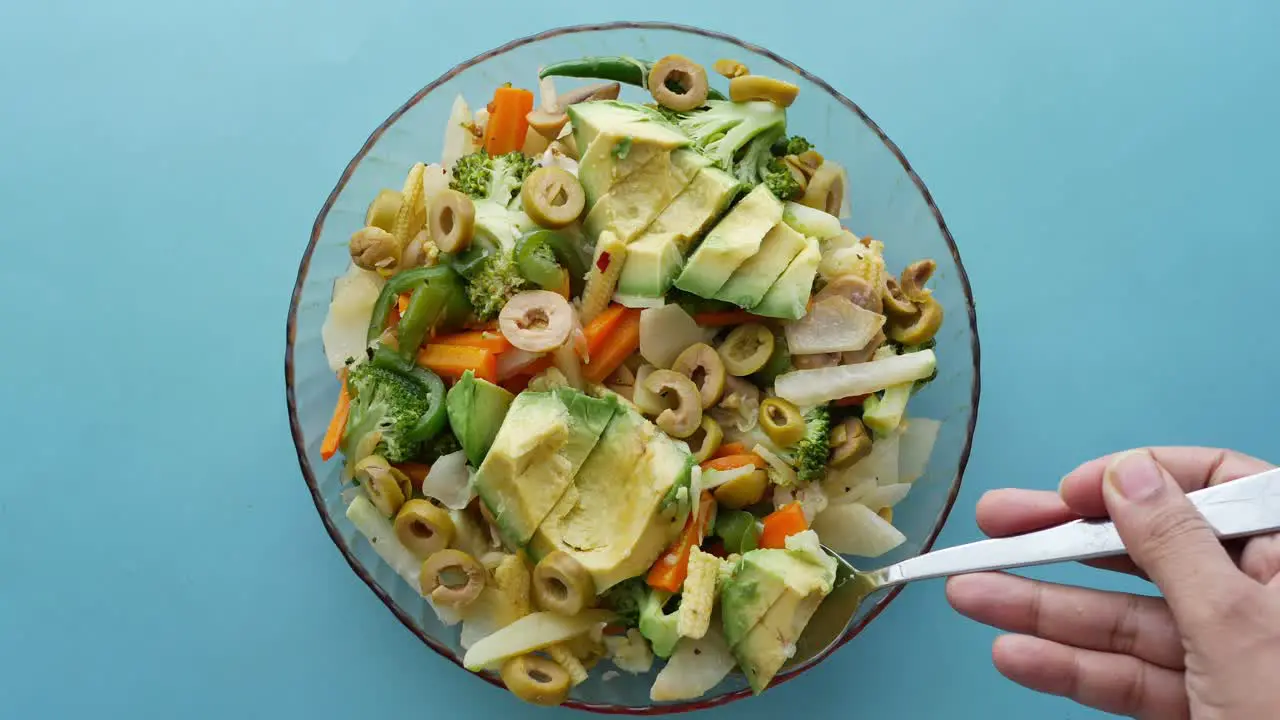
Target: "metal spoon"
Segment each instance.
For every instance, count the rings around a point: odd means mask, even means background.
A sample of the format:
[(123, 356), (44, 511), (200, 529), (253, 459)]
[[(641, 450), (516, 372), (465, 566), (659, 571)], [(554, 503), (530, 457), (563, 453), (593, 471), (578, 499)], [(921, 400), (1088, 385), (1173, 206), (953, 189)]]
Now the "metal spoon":
[[(1112, 521), (1080, 519), (1060, 526), (1012, 537), (986, 540), (927, 553), (878, 570), (860, 572), (830, 548), (823, 549), (838, 562), (834, 589), (821, 603), (796, 644), (796, 651), (785, 667), (794, 668), (826, 653), (852, 626), (860, 605), (875, 592), (909, 582), (960, 574), (1082, 560), (1125, 554), (1125, 549)], [(1221, 539), (1236, 538), (1280, 530), (1280, 468), (1187, 494)]]

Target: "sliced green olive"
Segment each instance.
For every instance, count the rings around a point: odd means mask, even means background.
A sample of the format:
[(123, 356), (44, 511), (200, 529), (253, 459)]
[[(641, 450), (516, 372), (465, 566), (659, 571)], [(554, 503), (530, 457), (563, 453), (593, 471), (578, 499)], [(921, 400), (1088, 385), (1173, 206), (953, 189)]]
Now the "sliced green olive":
[(838, 164), (832, 162), (823, 164), (815, 170), (799, 202), (804, 205), (827, 212), (832, 215), (839, 215), (845, 194), (844, 173)]
[(702, 66), (681, 55), (668, 55), (655, 63), (649, 73), (648, 86), (651, 94), (658, 103), (670, 109), (682, 112), (689, 111), (701, 106), (707, 101), (709, 86), (706, 71)]
[(723, 442), (723, 432), (719, 424), (710, 415), (704, 415), (698, 429), (686, 439), (695, 462), (700, 463), (710, 459)]
[(504, 662), (500, 670), (500, 675), (508, 690), (520, 699), (535, 705), (544, 706), (556, 706), (562, 704), (568, 697), (571, 687), (571, 680), (567, 671), (551, 659), (531, 654), (511, 658)]
[(655, 424), (670, 436), (683, 439), (697, 431), (702, 419), (702, 411), (701, 396), (697, 387), (690, 378), (672, 370), (658, 369), (647, 374), (643, 384), (646, 390), (661, 396), (665, 395), (674, 399), (674, 406), (664, 409), (655, 420)]
[(653, 365), (643, 364), (636, 370), (633, 385), (632, 401), (643, 414), (655, 417), (671, 406), (657, 393), (648, 390), (645, 385), (645, 379), (656, 369)]
[(891, 321), (908, 322), (916, 316), (919, 311), (915, 304), (906, 296), (897, 280), (891, 277), (886, 279), (881, 294), (884, 313)]
[(562, 551), (556, 550), (544, 557), (535, 567), (532, 574), (533, 594), (536, 603), (542, 609), (568, 616), (576, 615), (591, 604), (595, 596), (594, 582), (585, 567), (573, 557)]
[(804, 436), (805, 428), (805, 422), (802, 415), (796, 406), (790, 402), (778, 397), (771, 397), (766, 399), (761, 403), (759, 411), (759, 424), (768, 436), (778, 445), (782, 447), (788, 447), (796, 443)]
[(899, 283), (903, 294), (907, 299), (917, 303), (922, 302), (927, 292), (924, 287), (936, 270), (936, 262), (931, 259), (922, 259), (910, 264), (902, 271)]
[(873, 440), (862, 421), (858, 418), (851, 417), (846, 419), (831, 430), (829, 437), (829, 441), (831, 449), (830, 460), (830, 466), (837, 468), (845, 468), (857, 462), (867, 456), (872, 448)]
[(568, 115), (563, 111), (550, 111), (542, 109), (534, 109), (527, 114), (527, 120), (530, 128), (547, 140), (553, 140), (557, 138), (560, 132), (568, 121)]
[(432, 554), (423, 564), (420, 576), (420, 587), (422, 594), (438, 604), (456, 608), (464, 607), (474, 601), (483, 591), (488, 573), (481, 563), (472, 556), (460, 550), (454, 549), (445, 549)]
[(810, 175), (824, 164), (824, 157), (815, 150), (811, 149), (796, 156), (794, 156), (799, 164), (808, 169)]
[(455, 530), (454, 524), (447, 511), (423, 499), (411, 499), (403, 505), (395, 517), (394, 526), (397, 537), (404, 546), (422, 560), (446, 548), (452, 540)]
[(386, 459), (378, 455), (371, 455), (359, 461), (355, 467), (355, 478), (368, 496), (371, 502), (384, 516), (391, 517), (397, 513), (407, 498), (406, 487), (411, 492), (411, 481), (399, 470), (391, 466)]
[(745, 102), (755, 100), (764, 100), (772, 102), (783, 108), (789, 107), (795, 100), (800, 89), (794, 84), (766, 76), (754, 75), (744, 75), (730, 79), (729, 90), (730, 99), (735, 102)]
[(718, 74), (729, 79), (744, 76), (749, 74), (748, 68), (742, 63), (736, 60), (728, 59), (719, 59), (713, 65), (713, 70)]
[(759, 323), (748, 323), (734, 328), (721, 345), (718, 351), (729, 374), (739, 377), (749, 375), (761, 369), (768, 361), (773, 351), (775, 339), (769, 329)]
[(475, 225), (475, 207), (471, 197), (452, 189), (447, 189), (440, 192), (432, 198), (428, 221), (430, 239), (443, 252), (458, 253), (470, 247)]
[(741, 509), (760, 502), (768, 485), (768, 477), (765, 470), (757, 468), (751, 472), (721, 485), (713, 491), (714, 497), (720, 504), (732, 509)]
[(525, 181), (521, 190), (522, 205), (525, 212), (540, 226), (555, 229), (565, 227), (579, 218), (585, 206), (585, 193), (577, 178), (566, 169), (558, 167), (545, 167), (535, 170)]
[(886, 329), (889, 338), (902, 345), (920, 345), (932, 339), (937, 333), (941, 326), (943, 319), (943, 308), (931, 294), (925, 294), (922, 301), (916, 303), (919, 313), (907, 322), (891, 322)]
[(350, 239), (349, 250), (353, 263), (366, 270), (393, 270), (400, 264), (402, 250), (394, 237), (389, 231), (373, 226), (368, 226), (353, 233)]
[(395, 222), (403, 203), (403, 192), (390, 189), (382, 189), (368, 207), (365, 220), (365, 225), (379, 228), (389, 232), (393, 231)]
[(720, 399), (724, 390), (726, 373), (724, 363), (714, 348), (704, 343), (697, 343), (683, 350), (673, 364), (672, 370), (690, 378), (699, 389), (702, 408), (707, 409), (715, 405)]

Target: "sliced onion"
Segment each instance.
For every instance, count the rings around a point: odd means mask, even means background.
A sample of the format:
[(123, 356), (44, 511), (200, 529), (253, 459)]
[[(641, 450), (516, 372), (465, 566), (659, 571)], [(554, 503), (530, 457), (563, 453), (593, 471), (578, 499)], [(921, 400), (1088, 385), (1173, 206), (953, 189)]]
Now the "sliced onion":
[(659, 368), (670, 368), (679, 354), (690, 346), (703, 341), (706, 333), (679, 304), (669, 304), (661, 307), (642, 310), (640, 315), (639, 342), (639, 350), (644, 359)]
[(444, 166), (439, 163), (432, 163), (425, 167), (423, 178), (423, 194), (428, 206), (433, 198), (441, 192), (449, 188), (450, 177)]
[(726, 470), (706, 469), (702, 471), (701, 490), (710, 490), (743, 477), (749, 475), (757, 469), (754, 465), (746, 465)]
[(905, 536), (871, 509), (858, 503), (832, 505), (815, 519), (812, 528), (826, 546), (839, 553), (871, 558), (881, 556), (905, 542)]
[(321, 331), (324, 348), (330, 369), (336, 372), (342, 368), (349, 357), (358, 362), (364, 359), (367, 346), (367, 333), (374, 305), (385, 282), (378, 274), (352, 265), (347, 273), (335, 280), (333, 295), (326, 318)]
[(899, 482), (911, 483), (923, 476), (927, 468), (941, 425), (940, 421), (923, 418), (911, 418), (906, 421), (906, 426), (901, 435), (899, 461)]
[(864, 477), (850, 475), (848, 469), (841, 471), (829, 471), (827, 477), (821, 482), (830, 504), (841, 504), (853, 502), (858, 502), (872, 490), (878, 487), (878, 483), (874, 477)]
[(797, 478), (795, 470), (775, 453), (761, 444), (756, 444), (751, 451), (764, 459), (769, 466), (770, 481), (779, 486), (790, 486), (795, 484)]
[(514, 348), (498, 355), (497, 362), (497, 376), (500, 381), (504, 381), (516, 375), (520, 374), (542, 358), (546, 353), (534, 353)]
[(563, 374), (568, 385), (577, 390), (582, 390), (584, 386), (582, 371), (582, 362), (572, 340), (553, 351), (554, 366)]
[(586, 610), (570, 618), (553, 612), (536, 612), (521, 618), (477, 642), (469, 648), (463, 659), (464, 665), (468, 670), (475, 671), (489, 667), (508, 658), (538, 650), (588, 632), (595, 623), (610, 620), (613, 616), (612, 612), (604, 610)]
[(454, 100), (444, 133), (441, 160), (441, 165), (447, 169), (451, 169), (457, 159), (478, 149), (478, 144), (469, 126), (473, 121), (471, 109), (463, 96), (459, 94)]
[(781, 397), (798, 405), (814, 405), (841, 398), (878, 392), (890, 386), (922, 379), (931, 375), (936, 367), (936, 356), (931, 349), (855, 364), (795, 371), (779, 376), (775, 383), (775, 392)]
[(515, 607), (502, 591), (494, 587), (485, 587), (473, 603), (458, 612), (462, 621), (460, 643), (464, 650), (469, 649), (477, 642), (509, 625), (519, 617), (519, 609)]
[(786, 324), (784, 328), (789, 350), (794, 354), (811, 354), (837, 352), (862, 349), (880, 332), (886, 321), (885, 316), (859, 306), (846, 297), (832, 296), (818, 301), (802, 319)]
[(615, 294), (612, 298), (614, 302), (629, 308), (657, 308), (662, 307), (666, 304), (664, 298), (660, 297), (650, 297)]
[(475, 495), (466, 463), (466, 452), (458, 451), (441, 457), (433, 465), (422, 483), (422, 493), (426, 496), (438, 500), (448, 508), (454, 510), (461, 510), (467, 507)]
[[(420, 574), (422, 561), (400, 542), (390, 521), (375, 508), (362, 492), (353, 499), (346, 511), (346, 516), (367, 540), (379, 557), (404, 579), (415, 592), (420, 592)], [(453, 609), (435, 606), (428, 597), (428, 602), (442, 622), (448, 625), (456, 624), (459, 619)]]
[(912, 487), (911, 483), (894, 483), (886, 485), (877, 485), (857, 501), (873, 510), (879, 510), (883, 508), (894, 506), (907, 496)]
[(658, 674), (650, 691), (651, 700), (656, 702), (693, 699), (700, 697), (721, 682), (735, 666), (736, 662), (727, 643), (718, 628), (712, 626), (705, 636), (699, 639), (685, 637), (680, 639), (666, 665)]

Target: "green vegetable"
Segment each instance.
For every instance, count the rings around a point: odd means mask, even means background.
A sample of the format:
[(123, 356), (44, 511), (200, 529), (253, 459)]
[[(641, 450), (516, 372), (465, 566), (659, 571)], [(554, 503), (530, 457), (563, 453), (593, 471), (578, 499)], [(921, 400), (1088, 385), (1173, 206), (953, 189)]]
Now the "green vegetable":
[(903, 383), (892, 386), (877, 394), (873, 394), (864, 401), (862, 419), (865, 425), (877, 435), (882, 437), (893, 433), (901, 423), (914, 383)]
[(527, 288), (528, 283), (520, 273), (516, 263), (510, 253), (492, 253), (485, 258), (467, 284), (466, 295), (474, 309), (476, 317), (482, 321), (490, 320), (497, 316), (508, 300), (517, 293)]
[(780, 332), (774, 332), (775, 339), (773, 351), (763, 367), (752, 376), (759, 385), (766, 388), (772, 385), (778, 376), (793, 369), (790, 353), (784, 335)]
[(678, 128), (691, 138), (697, 147), (723, 169), (732, 173), (745, 185), (755, 185), (760, 183), (774, 157), (771, 147), (785, 133), (786, 121), (785, 110), (770, 102), (758, 101), (739, 103), (724, 101), (709, 101), (706, 108), (683, 113), (664, 113), (673, 119)]
[(380, 346), (369, 361), (351, 369), (347, 381), (351, 402), (349, 419), (343, 438), (344, 453), (351, 462), (359, 461), (354, 452), (370, 433), (377, 432), (381, 435), (373, 450), (391, 462), (400, 462), (414, 458), (423, 443), (439, 434), (446, 424), (444, 384), (439, 377), (427, 370), (412, 365), (400, 355)]
[(800, 198), (804, 193), (804, 189), (792, 173), (786, 163), (774, 157), (766, 163), (766, 168), (761, 177), (762, 181), (775, 196), (782, 200), (794, 200)]
[(432, 464), (441, 457), (462, 450), (461, 442), (451, 430), (447, 428), (431, 439), (424, 443), (415, 459), (426, 464)]
[(637, 627), (645, 638), (649, 640), (655, 655), (664, 658), (670, 657), (679, 638), (678, 627), (678, 609), (673, 609), (670, 613), (664, 612), (664, 605), (673, 597), (671, 593), (650, 588), (642, 577), (630, 578), (610, 589), (604, 596), (604, 601), (617, 615), (620, 622), (629, 627)]
[(467, 370), (448, 392), (446, 399), (446, 408), (450, 427), (465, 451), (469, 462), (475, 467), (479, 467), (490, 449), (514, 397), (510, 392), (485, 380), (476, 378), (473, 371)]
[(444, 283), (426, 283), (413, 291), (406, 309), (397, 328), (397, 344), (400, 353), (408, 358), (416, 357), (418, 350), (431, 327), (440, 319), (452, 289), (446, 289)]
[(569, 272), (571, 294), (575, 296), (581, 294), (587, 271), (586, 260), (576, 243), (563, 233), (549, 230), (539, 230), (526, 235), (518, 241), (514, 255), (520, 274), (543, 289), (554, 290), (560, 285), (562, 267)]
[[(389, 312), (401, 293), (413, 290), (416, 297), (419, 291), (430, 286), (433, 292), (422, 295), (413, 323), (426, 323), (425, 328), (440, 320), (439, 313), (443, 306), (442, 328), (447, 329), (462, 326), (471, 312), (471, 308), (462, 292), (462, 282), (457, 272), (445, 265), (436, 266), (414, 268), (397, 274), (387, 280), (374, 304), (367, 338), (370, 343), (380, 336), (386, 327)], [(412, 332), (417, 332), (418, 328), (410, 328)], [(411, 310), (413, 301), (411, 296)]]
[(759, 532), (755, 516), (745, 510), (732, 510), (722, 509), (717, 515), (714, 533), (723, 540), (727, 552), (741, 554), (757, 548)]
[(787, 155), (799, 155), (813, 149), (813, 145), (805, 137), (793, 135), (788, 137), (780, 137), (775, 141), (771, 147), (771, 153), (777, 157), (781, 157)]
[[(648, 76), (654, 62), (623, 56), (592, 56), (554, 63), (544, 67), (539, 74), (540, 78), (556, 76), (607, 80), (644, 88), (648, 87)], [(708, 99), (724, 100), (726, 96), (711, 88), (708, 93)]]
[(518, 194), (523, 181), (539, 166), (534, 159), (519, 152), (513, 152), (493, 157), (483, 150), (460, 157), (452, 170), (452, 179), (450, 187), (471, 197), (475, 200), (491, 200), (505, 206), (509, 206)]
[[(936, 348), (936, 338), (932, 338), (922, 344), (904, 347), (899, 354), (928, 350), (932, 350)], [(936, 379), (938, 373), (935, 365), (934, 371), (927, 377), (915, 382), (912, 389), (912, 393), (918, 392), (925, 386)]]
[(792, 454), (799, 482), (806, 483), (823, 479), (830, 450), (829, 443), (830, 417), (827, 405), (821, 405), (809, 411), (805, 416), (805, 435), (797, 444)]

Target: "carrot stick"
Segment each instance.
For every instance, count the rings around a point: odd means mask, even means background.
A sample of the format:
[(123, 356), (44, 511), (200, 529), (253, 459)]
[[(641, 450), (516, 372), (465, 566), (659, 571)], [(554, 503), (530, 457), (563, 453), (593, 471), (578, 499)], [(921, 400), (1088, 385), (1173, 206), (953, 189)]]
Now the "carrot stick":
[(697, 313), (692, 317), (699, 326), (708, 327), (720, 327), (760, 321), (761, 317), (742, 310), (731, 310)]
[(628, 313), (628, 308), (618, 304), (612, 304), (603, 311), (587, 324), (583, 331), (588, 343), (588, 353), (592, 358), (601, 350), (606, 339)]
[(601, 342), (598, 350), (590, 349), (590, 338), (589, 347), (591, 362), (584, 367), (584, 378), (591, 382), (600, 384), (639, 347), (640, 324), (640, 311), (627, 310), (617, 325)]
[(431, 339), (432, 344), (450, 345), (480, 348), (488, 350), (496, 355), (512, 349), (510, 342), (499, 331), (475, 330), (437, 336)]
[(690, 514), (679, 537), (658, 559), (651, 568), (646, 578), (647, 584), (657, 589), (674, 592), (679, 590), (687, 576), (689, 559), (693, 547), (700, 544), (716, 502), (709, 491), (704, 491), (700, 497), (697, 511)]
[(489, 155), (499, 155), (520, 150), (523, 145), (528, 127), (527, 115), (533, 108), (534, 100), (533, 93), (528, 90), (506, 86), (498, 87), (489, 106), (490, 114), (484, 133), (484, 146)]
[(759, 540), (759, 548), (785, 549), (785, 539), (790, 536), (802, 532), (808, 528), (808, 524), (804, 516), (803, 510), (798, 502), (792, 502), (775, 511), (763, 519), (763, 527)]
[(739, 442), (729, 442), (721, 445), (712, 455), (712, 459), (735, 455), (745, 454), (747, 450), (743, 444)]
[(702, 462), (701, 467), (705, 470), (711, 470), (724, 471), (751, 465), (762, 469), (767, 467), (765, 460), (761, 457), (753, 453), (743, 453), (718, 457)]
[(320, 452), (322, 460), (327, 461), (337, 452), (348, 420), (350, 404), (350, 397), (347, 389), (346, 378), (346, 368), (339, 373), (340, 385), (340, 392), (333, 415), (322, 441)]
[(431, 343), (422, 347), (417, 358), (417, 363), (445, 377), (458, 378), (467, 370), (472, 370), (476, 377), (491, 382), (496, 382), (496, 356), (489, 349)]

